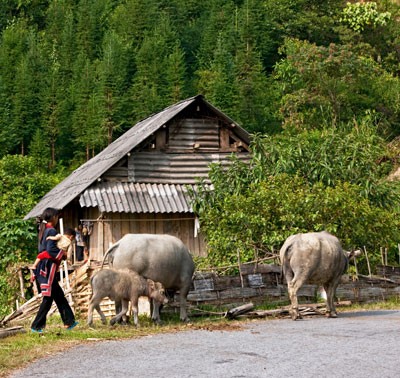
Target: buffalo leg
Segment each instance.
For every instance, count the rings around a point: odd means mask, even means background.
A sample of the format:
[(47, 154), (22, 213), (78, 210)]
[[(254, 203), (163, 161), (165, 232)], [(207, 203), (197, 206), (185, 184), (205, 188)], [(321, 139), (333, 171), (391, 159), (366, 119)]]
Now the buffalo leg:
[(110, 320), (110, 324), (113, 325), (117, 322), (119, 322), (126, 314), (128, 310), (129, 305), (129, 301), (123, 300), (122, 301), (122, 308), (120, 312), (114, 317)]
[(134, 319), (134, 324), (137, 328), (138, 324), (138, 297), (133, 297), (132, 299), (131, 297), (131, 302), (133, 315)]
[(88, 312), (88, 316), (87, 323), (89, 326), (93, 325), (93, 309), (96, 309), (101, 318), (102, 323), (105, 324), (106, 324), (106, 318), (104, 314), (101, 310), (100, 305), (102, 298), (95, 296), (94, 295), (90, 301)]
[(337, 317), (337, 314), (334, 302), (334, 298), (337, 286), (338, 285), (327, 284), (323, 286), (327, 294), (326, 307), (327, 305), (327, 313), (326, 313), (328, 317), (335, 318)]
[(188, 288), (182, 288), (181, 287), (179, 296), (180, 300), (180, 320), (183, 322), (188, 322), (189, 320), (187, 313), (187, 297), (189, 290), (190, 287), (186, 287)]
[(294, 276), (289, 282), (288, 280), (288, 290), (289, 298), (291, 302), (290, 314), (292, 318), (293, 321), (302, 317), (299, 313), (298, 308), (298, 302), (297, 293), (300, 288), (301, 288), (305, 281), (305, 279), (302, 279), (298, 277)]
[(152, 319), (156, 324), (160, 324), (161, 321), (160, 316), (160, 310), (161, 305), (155, 300), (153, 298), (151, 302), (152, 304)]

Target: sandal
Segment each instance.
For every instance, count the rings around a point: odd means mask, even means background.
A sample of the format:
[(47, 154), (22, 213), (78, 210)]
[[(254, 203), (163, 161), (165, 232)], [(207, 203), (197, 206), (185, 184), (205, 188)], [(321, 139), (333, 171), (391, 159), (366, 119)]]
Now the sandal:
[(79, 324), (79, 322), (75, 321), (73, 321), (75, 322), (68, 326), (65, 326), (68, 331), (69, 331), (71, 330)]

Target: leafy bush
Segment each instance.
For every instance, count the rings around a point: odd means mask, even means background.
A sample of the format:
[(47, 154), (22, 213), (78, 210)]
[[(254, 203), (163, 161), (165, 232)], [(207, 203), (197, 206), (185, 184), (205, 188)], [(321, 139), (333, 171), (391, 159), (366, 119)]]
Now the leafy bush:
[[(273, 256), (288, 236), (294, 233), (326, 230), (338, 236), (346, 249), (366, 247), (372, 253), (370, 260), (375, 264), (380, 261), (379, 247), (388, 247), (390, 261), (394, 262), (400, 236), (399, 183), (389, 182), (385, 179), (391, 167), (392, 161), (384, 140), (376, 135), (367, 122), (354, 128), (330, 129), (300, 133), (296, 135), (284, 134), (272, 137), (255, 137), (252, 146), (253, 150), (251, 167), (234, 159), (230, 168), (225, 170), (219, 165), (213, 165), (210, 174), (214, 190), (198, 192), (194, 199), (194, 208), (199, 213), (202, 228), (207, 237), (209, 252), (208, 257), (200, 262), (200, 266), (227, 266), (252, 260), (258, 257)], [(361, 260), (360, 269), (366, 268)]]
[(54, 174), (38, 170), (33, 158), (16, 155), (9, 155), (0, 159), (0, 205), (2, 210), (0, 214), (0, 273), (0, 317), (10, 312), (10, 308), (16, 298), (18, 277), (16, 275), (16, 265), (28, 261), (32, 261), (37, 253), (37, 237), (35, 225), (32, 221), (23, 221), (23, 217), (28, 213), (44, 194), (54, 187), (61, 177), (61, 173)]

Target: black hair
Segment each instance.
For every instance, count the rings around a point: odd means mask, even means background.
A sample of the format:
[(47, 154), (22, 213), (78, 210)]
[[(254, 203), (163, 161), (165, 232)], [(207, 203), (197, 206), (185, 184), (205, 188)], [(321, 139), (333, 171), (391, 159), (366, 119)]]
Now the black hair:
[(38, 226), (38, 236), (39, 244), (43, 236), (46, 225), (46, 223), (52, 220), (55, 216), (59, 216), (60, 213), (59, 210), (54, 208), (50, 207), (46, 208), (38, 219), (40, 222)]
[(76, 231), (72, 228), (66, 228), (64, 232), (65, 235), (73, 236), (75, 237), (76, 235)]

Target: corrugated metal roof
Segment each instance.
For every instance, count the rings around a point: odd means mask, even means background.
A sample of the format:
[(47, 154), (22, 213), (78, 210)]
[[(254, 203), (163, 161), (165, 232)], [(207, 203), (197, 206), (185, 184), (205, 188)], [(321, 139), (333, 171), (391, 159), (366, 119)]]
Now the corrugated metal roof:
[(190, 105), (197, 101), (204, 102), (207, 106), (229, 122), (234, 125), (237, 133), (243, 140), (248, 141), (250, 140), (249, 134), (232, 120), (210, 104), (200, 95), (182, 101), (163, 110), (138, 123), (126, 132), (97, 155), (88, 161), (73, 172), (59, 184), (44, 196), (41, 200), (23, 219), (29, 219), (40, 215), (46, 207), (52, 207), (62, 209), (82, 193), (106, 171), (109, 169), (129, 152), (175, 116)]
[[(97, 185), (91, 188), (86, 189), (80, 197), (79, 202), (82, 207), (98, 207), (101, 212), (149, 213), (192, 213), (193, 211), (190, 205), (190, 199), (188, 193), (187, 185), (133, 183), (123, 182), (106, 182)], [(190, 188), (195, 189), (193, 185)]]

